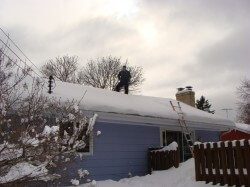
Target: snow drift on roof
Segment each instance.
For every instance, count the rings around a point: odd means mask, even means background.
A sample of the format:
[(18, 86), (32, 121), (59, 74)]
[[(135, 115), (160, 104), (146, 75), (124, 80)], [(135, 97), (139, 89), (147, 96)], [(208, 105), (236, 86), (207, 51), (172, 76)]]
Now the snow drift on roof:
[(236, 128), (235, 129), (243, 132), (248, 133), (250, 134), (250, 125), (249, 124), (237, 123), (236, 124)]
[[(50, 96), (56, 97), (62, 100), (72, 99), (81, 100), (80, 108), (87, 111), (100, 112), (118, 114), (125, 114), (128, 116), (138, 116), (156, 118), (177, 120), (178, 118), (177, 114), (173, 110), (169, 102), (172, 101), (174, 105), (177, 105), (177, 101), (172, 99), (164, 98), (143, 96), (137, 95), (128, 95), (108, 90), (75, 84), (57, 81), (56, 86), (53, 92)], [(219, 117), (214, 114), (210, 114), (197, 109), (188, 105), (181, 103), (182, 110), (185, 116), (185, 119), (190, 122), (206, 123), (210, 124), (219, 125), (217, 126), (223, 125), (229, 128), (235, 126), (234, 122)], [(81, 99), (86, 91), (86, 93), (83, 99)], [(157, 120), (153, 123), (157, 124)]]

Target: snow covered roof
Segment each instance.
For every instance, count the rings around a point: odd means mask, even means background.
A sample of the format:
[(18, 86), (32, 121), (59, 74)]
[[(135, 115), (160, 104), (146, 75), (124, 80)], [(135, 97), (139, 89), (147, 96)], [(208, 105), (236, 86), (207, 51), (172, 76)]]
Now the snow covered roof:
[[(172, 99), (164, 98), (135, 95), (128, 95), (108, 90), (75, 84), (56, 81), (56, 86), (53, 92), (50, 96), (61, 98), (61, 100), (74, 99), (81, 100), (80, 108), (91, 113), (98, 113), (98, 120), (117, 121), (124, 121), (138, 124), (138, 123), (150, 125), (156, 125), (172, 127), (174, 130), (179, 129), (178, 120), (178, 115), (173, 110), (169, 102), (172, 101), (174, 105), (177, 105), (177, 101)], [(235, 126), (234, 122), (219, 117), (214, 114), (207, 113), (185, 104), (181, 103), (182, 110), (185, 116), (186, 121), (190, 128), (199, 129), (224, 130), (229, 130)], [(83, 99), (81, 99), (86, 91), (86, 93)]]
[(235, 129), (246, 133), (250, 134), (250, 124), (236, 123), (236, 125)]

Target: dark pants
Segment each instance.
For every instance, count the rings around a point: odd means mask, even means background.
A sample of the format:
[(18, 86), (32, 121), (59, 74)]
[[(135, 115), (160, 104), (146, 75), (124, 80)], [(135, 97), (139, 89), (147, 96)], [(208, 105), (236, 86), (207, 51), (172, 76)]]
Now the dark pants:
[(120, 91), (123, 86), (125, 90), (125, 94), (128, 94), (129, 90), (129, 88), (128, 90), (129, 85), (130, 84), (126, 83), (119, 82), (116, 87), (115, 90), (115, 91), (120, 92)]

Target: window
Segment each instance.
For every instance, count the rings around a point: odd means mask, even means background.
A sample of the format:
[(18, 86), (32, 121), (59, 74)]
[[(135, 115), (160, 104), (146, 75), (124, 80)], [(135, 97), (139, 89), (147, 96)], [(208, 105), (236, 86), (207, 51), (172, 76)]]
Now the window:
[[(92, 155), (93, 143), (93, 138), (92, 133), (86, 134), (88, 126), (87, 124), (79, 133), (77, 136), (76, 140), (80, 141), (79, 146), (76, 150), (77, 152), (84, 153), (91, 153)], [(67, 123), (61, 123), (60, 125), (59, 132), (59, 136), (63, 141), (62, 140), (62, 145), (67, 146), (65, 147), (69, 146), (73, 147), (75, 145), (71, 144), (70, 143), (70, 136), (71, 138), (74, 134), (74, 123), (70, 122), (65, 122)], [(78, 125), (80, 124), (75, 124)]]
[[(187, 160), (187, 159), (192, 157), (192, 155), (186, 141), (184, 136), (182, 132), (178, 131), (170, 131), (165, 129), (161, 129), (161, 146), (166, 146), (173, 142), (173, 141), (177, 142), (180, 152), (181, 160), (183, 161)], [(194, 133), (193, 131), (191, 136), (194, 137)]]

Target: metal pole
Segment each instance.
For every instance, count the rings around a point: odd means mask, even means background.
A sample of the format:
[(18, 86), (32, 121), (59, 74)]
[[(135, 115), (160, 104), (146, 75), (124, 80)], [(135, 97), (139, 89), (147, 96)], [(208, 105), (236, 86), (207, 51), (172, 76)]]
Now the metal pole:
[(224, 110), (225, 111), (227, 115), (227, 119), (229, 119), (229, 111), (234, 109), (229, 108), (225, 108), (220, 110)]
[(48, 93), (51, 94), (52, 92), (52, 88), (53, 76), (51, 76), (53, 75), (49, 76), (49, 82), (48, 80), (49, 85), (48, 86), (49, 88)]

